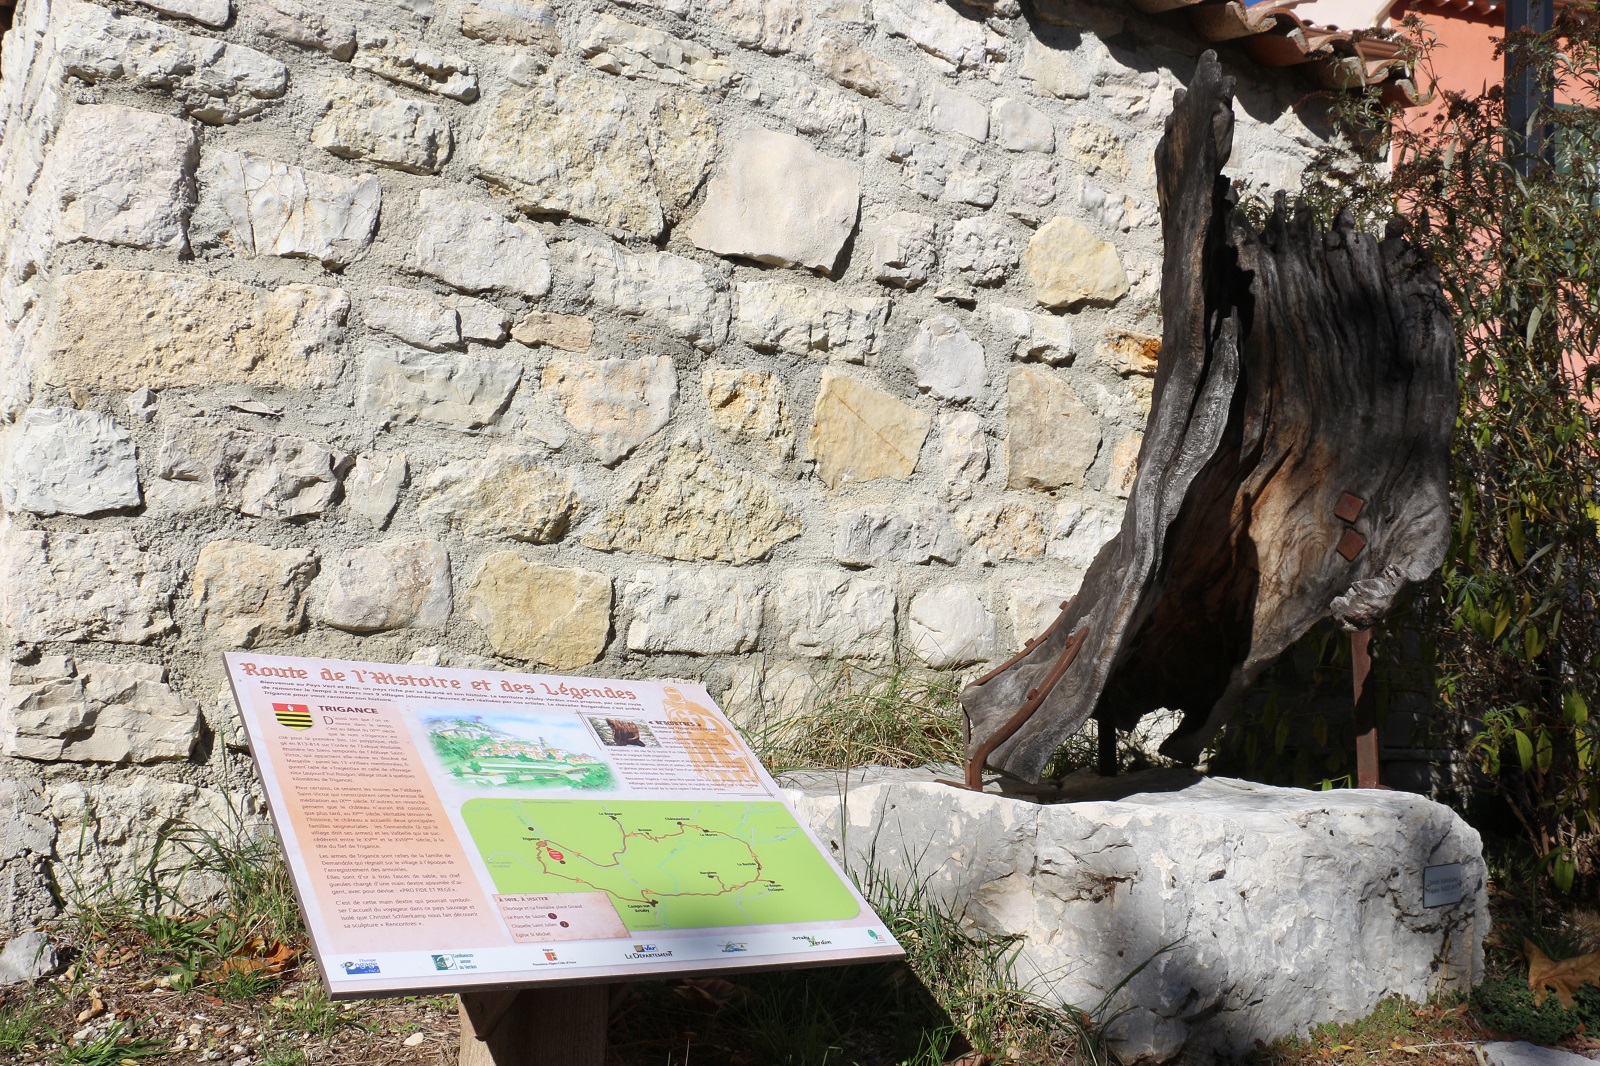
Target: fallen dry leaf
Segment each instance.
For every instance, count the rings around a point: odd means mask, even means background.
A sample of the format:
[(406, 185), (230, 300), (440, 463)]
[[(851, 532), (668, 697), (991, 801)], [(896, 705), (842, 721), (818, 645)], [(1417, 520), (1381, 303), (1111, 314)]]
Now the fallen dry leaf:
[(1529, 987), (1534, 992), (1535, 1006), (1541, 1006), (1550, 991), (1554, 991), (1563, 1007), (1571, 1010), (1575, 992), (1582, 985), (1587, 983), (1600, 985), (1600, 951), (1564, 960), (1552, 960), (1529, 940), (1524, 939), (1523, 949), (1529, 963)]
[[(282, 943), (274, 943), (264, 955), (237, 954), (223, 961), (220, 966), (205, 972), (203, 978), (209, 981), (219, 980), (232, 973), (258, 973), (264, 976), (277, 976), (295, 963), (299, 953), (294, 949)], [(265, 947), (258, 939), (246, 945), (247, 950), (253, 946), (256, 952)]]
[(706, 978), (688, 978), (680, 980), (675, 986), (676, 992), (699, 1009), (715, 1012), (729, 1006), (739, 993), (739, 989), (731, 983), (719, 978), (710, 977)]

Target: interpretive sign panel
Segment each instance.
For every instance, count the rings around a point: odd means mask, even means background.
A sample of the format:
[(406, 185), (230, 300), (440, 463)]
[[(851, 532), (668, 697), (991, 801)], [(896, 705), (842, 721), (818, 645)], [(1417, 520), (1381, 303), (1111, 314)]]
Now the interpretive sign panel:
[(321, 969), (335, 997), (633, 977), (896, 957), (900, 946), (806, 827), (797, 821), (778, 788), (701, 686), (230, 653), (225, 657), (233, 691), (286, 853)]

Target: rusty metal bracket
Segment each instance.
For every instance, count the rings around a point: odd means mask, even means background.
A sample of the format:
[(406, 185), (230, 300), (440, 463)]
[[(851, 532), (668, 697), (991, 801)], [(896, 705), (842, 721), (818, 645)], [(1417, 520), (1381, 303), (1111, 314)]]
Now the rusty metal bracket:
[[(1062, 679), (1075, 660), (1088, 635), (1088, 627), (1081, 627), (1066, 640), (1055, 662), (1041, 684), (1027, 692), (1023, 705), (997, 730), (993, 733), (967, 761), (963, 782), (942, 781), (942, 783), (981, 792), (983, 788), (982, 777), (984, 766), (989, 756), (1016, 733), (1035, 713)], [(1057, 627), (1066, 615), (1069, 602), (1049, 629), (1009, 662), (986, 676), (985, 679), (991, 678), (1017, 661), (1031, 648), (1048, 637)]]
[(1062, 623), (1075, 601), (1075, 597), (1062, 602), (1057, 616), (1047, 629), (1038, 636), (1027, 640), (1021, 650), (1009, 659), (972, 682), (972, 686), (982, 686), (1019, 662), (1032, 652), (1038, 645), (1048, 639)]

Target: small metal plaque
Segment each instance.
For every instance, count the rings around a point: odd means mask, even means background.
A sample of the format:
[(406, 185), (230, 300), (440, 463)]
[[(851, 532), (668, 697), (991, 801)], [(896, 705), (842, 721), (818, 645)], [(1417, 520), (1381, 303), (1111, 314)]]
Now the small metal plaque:
[(1426, 867), (1423, 871), (1423, 907), (1432, 908), (1458, 903), (1464, 898), (1464, 891), (1461, 862)]
[(1365, 546), (1367, 542), (1363, 536), (1352, 529), (1347, 529), (1336, 546), (1337, 552), (1347, 561), (1353, 562)]

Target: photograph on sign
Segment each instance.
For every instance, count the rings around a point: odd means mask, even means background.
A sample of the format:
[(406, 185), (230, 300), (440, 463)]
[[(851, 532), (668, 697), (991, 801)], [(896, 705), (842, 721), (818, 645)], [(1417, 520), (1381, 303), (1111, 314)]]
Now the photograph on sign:
[(782, 793), (704, 689), (692, 684), (610, 680), (231, 653), (224, 656), (233, 691), (329, 989), (337, 997), (630, 977), (899, 957), (901, 948), (861, 895), (784, 801)]

